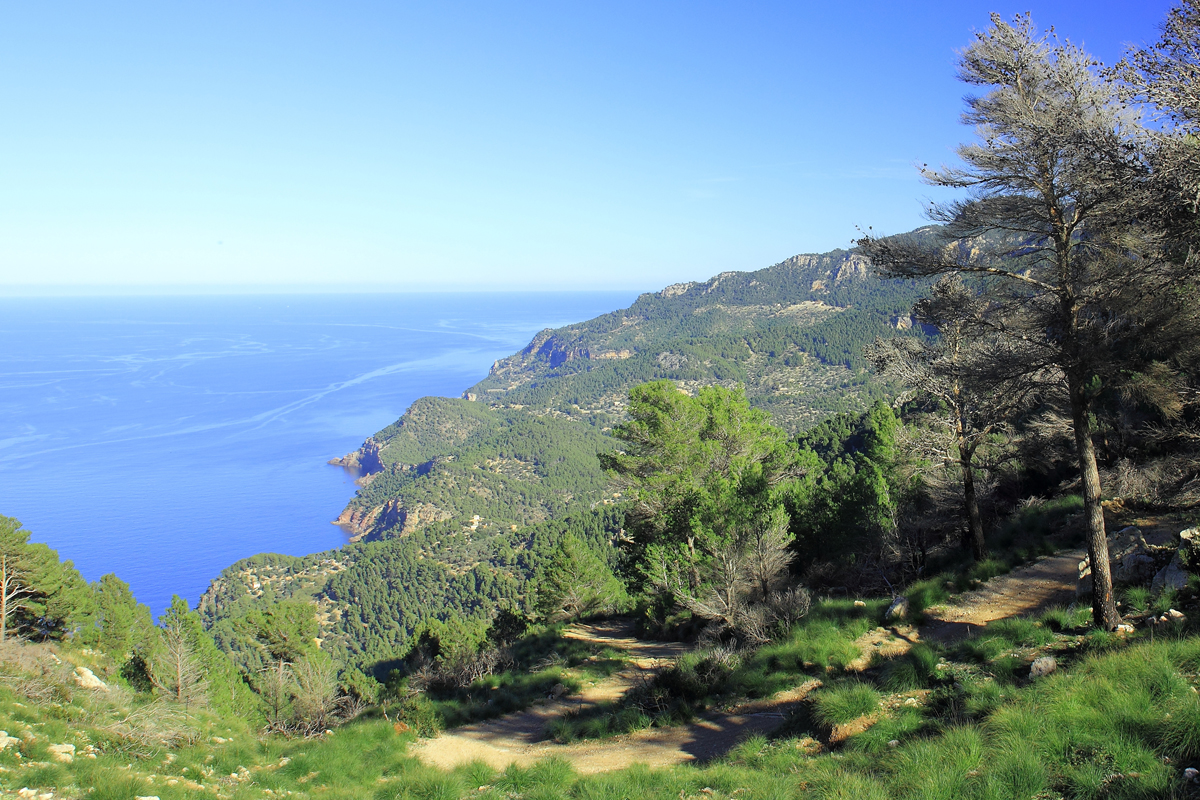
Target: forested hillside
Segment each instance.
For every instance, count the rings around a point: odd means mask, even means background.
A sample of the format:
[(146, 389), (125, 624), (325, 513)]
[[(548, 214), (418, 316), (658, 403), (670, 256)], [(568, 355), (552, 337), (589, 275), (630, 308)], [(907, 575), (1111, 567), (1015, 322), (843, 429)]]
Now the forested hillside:
[(354, 541), (338, 551), (301, 558), (263, 554), (226, 569), (201, 600), (200, 612), (219, 643), (250, 673), (261, 668), (260, 650), (245, 622), (247, 615), (293, 599), (316, 604), (321, 646), (344, 662), (382, 677), (422, 630), (449, 625), (464, 645), (477, 643), (499, 607), (536, 617), (538, 578), (551, 566), (560, 547), (578, 541), (612, 575), (624, 514), (621, 496), (609, 486), (597, 456), (617, 444), (607, 432), (624, 419), (631, 387), (665, 378), (691, 394), (707, 385), (743, 386), (751, 404), (767, 412), (773, 423), (795, 434), (840, 411), (862, 414), (886, 389), (868, 370), (862, 347), (878, 337), (921, 335), (909, 314), (923, 282), (876, 279), (854, 250), (796, 257), (756, 272), (726, 272), (704, 283), (682, 284), (640, 297), (631, 307), (562, 329), (542, 331), (524, 350), (495, 364), (488, 377), (458, 398), (421, 397), (398, 421), (370, 437), (359, 450), (335, 461), (360, 473), (360, 489), (337, 522), (354, 534)]
[(679, 284), (638, 298), (632, 306), (579, 324), (539, 333), (525, 350), (495, 363), (487, 378), (463, 393), (463, 399), (421, 398), (400, 420), (370, 437), (358, 451), (336, 461), (364, 472), (363, 487), (338, 521), (359, 536), (378, 537), (452, 519), (468, 522), (477, 514), (489, 525), (524, 524), (561, 513), (564, 497), (594, 499), (602, 484), (593, 455), (607, 446), (600, 434), (622, 419), (630, 387), (664, 378), (691, 392), (703, 385), (744, 386), (752, 404), (770, 412), (773, 423), (795, 434), (840, 411), (861, 411), (882, 394), (881, 383), (869, 374), (862, 347), (876, 338), (919, 333), (910, 316), (913, 303), (921, 296), (925, 282), (875, 279), (859, 253), (841, 250), (821, 255), (800, 255), (756, 272), (725, 272), (704, 283)]

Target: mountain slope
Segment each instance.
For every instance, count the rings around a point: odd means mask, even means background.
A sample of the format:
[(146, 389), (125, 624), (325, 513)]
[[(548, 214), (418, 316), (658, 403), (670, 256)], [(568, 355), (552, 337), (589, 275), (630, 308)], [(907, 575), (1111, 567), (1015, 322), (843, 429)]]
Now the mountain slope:
[(881, 390), (865, 369), (860, 347), (874, 338), (911, 330), (910, 307), (921, 291), (913, 282), (881, 281), (871, 276), (864, 258), (851, 250), (798, 256), (756, 272), (725, 272), (703, 283), (680, 284), (639, 297), (632, 307), (558, 329), (541, 331), (525, 349), (494, 364), (488, 376), (463, 394), (463, 399), (421, 398), (400, 420), (369, 438), (359, 450), (333, 462), (360, 469), (364, 486), (337, 521), (358, 537), (377, 538), (452, 519), (470, 523), (476, 515), (498, 526), (522, 525), (559, 514), (570, 497), (596, 499), (604, 488), (593, 454), (607, 445), (599, 434), (621, 418), (630, 387), (652, 380), (671, 379), (687, 391), (708, 384), (744, 385), (752, 403), (769, 411), (775, 423), (795, 434), (837, 411), (860, 410)]
[(768, 411), (776, 424), (796, 433), (839, 411), (861, 410), (886, 391), (865, 368), (861, 347), (876, 337), (915, 334), (908, 313), (923, 288), (911, 282), (880, 281), (869, 274), (864, 258), (850, 250), (797, 257), (756, 272), (725, 272), (704, 283), (681, 284), (639, 297), (631, 306), (581, 323), (539, 333), (523, 351), (496, 362), (487, 377), (457, 398), (421, 397), (399, 420), (370, 437), (357, 451), (334, 461), (360, 473), (360, 489), (337, 520), (356, 540), (339, 551), (302, 558), (259, 556), (231, 566), (216, 579), (200, 603), (203, 619), (226, 650), (250, 658), (253, 645), (239, 638), (237, 619), (252, 609), (290, 598), (315, 602), (324, 646), (347, 663), (381, 674), (425, 623), (458, 626), (454, 637), (480, 635), (497, 606), (530, 609), (538, 575), (551, 562), (562, 536), (572, 534), (614, 567), (620, 557), (613, 544), (623, 520), (618, 498), (608, 490), (596, 454), (614, 445), (605, 432), (622, 418), (629, 388), (647, 381), (668, 378), (688, 392), (707, 384), (743, 385), (752, 403)]

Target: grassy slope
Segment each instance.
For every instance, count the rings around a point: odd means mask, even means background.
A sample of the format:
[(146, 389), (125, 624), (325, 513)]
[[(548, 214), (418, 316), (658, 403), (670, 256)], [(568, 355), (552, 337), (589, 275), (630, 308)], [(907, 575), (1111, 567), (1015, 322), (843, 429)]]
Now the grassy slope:
[[(974, 645), (947, 652), (948, 660), (918, 651), (877, 666), (863, 676), (838, 677), (845, 641), (859, 626), (832, 637), (826, 624), (835, 612), (873, 623), (877, 608), (856, 609), (846, 603), (830, 606), (785, 641), (759, 654), (739, 671), (747, 689), (771, 691), (776, 676), (795, 683), (805, 671), (824, 664), (833, 667), (806, 714), (799, 714), (774, 738), (753, 737), (712, 765), (652, 771), (634, 766), (606, 775), (578, 776), (562, 761), (498, 772), (477, 763), (448, 773), (426, 767), (404, 754), (413, 733), (398, 733), (392, 719), (366, 715), (327, 736), (304, 740), (258, 737), (245, 722), (194, 714), (188, 722), (194, 741), (174, 747), (130, 744), (111, 732), (129, 700), (67, 689), (38, 706), (16, 692), (11, 677), (0, 690), (0, 726), (22, 740), (0, 752), (0, 785), (11, 791), (27, 785), (52, 790), (62, 797), (261, 798), (282, 795), (321, 798), (554, 798), (805, 797), (826, 798), (1193, 797), (1181, 771), (1200, 757), (1200, 699), (1196, 691), (1200, 641), (1185, 625), (1124, 641), (1096, 633), (1054, 632), (1049, 623), (1016, 622), (993, 631), (1001, 655), (991, 660)], [(1068, 667), (1033, 683), (996, 664), (1016, 651), (1023, 656), (1055, 647)], [(818, 746), (810, 734), (822, 723), (844, 722), (865, 712), (880, 720), (833, 749)], [(46, 748), (60, 742), (73, 742), (81, 755), (68, 765), (54, 762)], [(89, 744), (98, 751), (95, 760), (82, 756)], [(897, 697), (920, 698), (915, 704), (895, 703)]]

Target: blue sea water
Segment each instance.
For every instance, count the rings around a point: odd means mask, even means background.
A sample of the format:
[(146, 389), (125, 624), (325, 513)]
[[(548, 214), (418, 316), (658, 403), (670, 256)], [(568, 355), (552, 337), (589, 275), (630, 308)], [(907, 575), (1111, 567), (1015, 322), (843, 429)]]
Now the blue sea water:
[(414, 294), (0, 299), (0, 514), (16, 517), (41, 540), (75, 563), (89, 581), (115, 571), (157, 615), (176, 593), (194, 603), (213, 577), (235, 560), (263, 551), (302, 555), (343, 545), (346, 535), (331, 522), (355, 492), (352, 476), (325, 461), (354, 449), (369, 435), (395, 420), (415, 398), (426, 395), (456, 396), (483, 377), (494, 360), (521, 349), (538, 330), (583, 320), (630, 304), (633, 292)]

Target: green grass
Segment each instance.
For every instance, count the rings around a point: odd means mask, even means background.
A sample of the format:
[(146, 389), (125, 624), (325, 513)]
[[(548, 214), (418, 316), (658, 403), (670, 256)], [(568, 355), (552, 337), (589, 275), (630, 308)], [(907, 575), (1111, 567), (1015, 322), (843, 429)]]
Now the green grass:
[(515, 666), (508, 670), (485, 677), (464, 688), (430, 691), (426, 697), (405, 700), (386, 709), (425, 735), (434, 735), (439, 731), (519, 711), (549, 696), (560, 683), (570, 694), (579, 691), (585, 681), (605, 678), (623, 667), (625, 655), (617, 650), (563, 637), (564, 625), (559, 624), (536, 631), (522, 638), (511, 648)]
[(806, 620), (794, 627), (790, 635), (731, 662), (727, 657), (716, 658), (708, 651), (687, 653), (647, 685), (632, 689), (621, 701), (609, 703), (552, 721), (546, 734), (560, 743), (619, 735), (652, 726), (664, 726), (685, 723), (715, 705), (743, 698), (765, 698), (803, 683), (807, 676), (841, 675), (850, 663), (862, 656), (854, 640), (879, 625), (888, 602), (877, 598), (856, 607), (852, 599), (831, 599), (815, 603)]
[[(851, 738), (837, 752), (808, 756), (800, 738), (753, 736), (713, 763), (656, 770), (634, 766), (606, 774), (579, 775), (564, 760), (498, 770), (477, 762), (446, 771), (425, 766), (405, 752), (413, 734), (397, 735), (387, 719), (363, 717), (327, 736), (310, 739), (263, 738), (235, 721), (200, 715), (192, 721), (204, 735), (195, 744), (170, 751), (154, 747), (137, 757), (126, 750), (33, 769), (19, 765), (44, 752), (49, 742), (97, 740), (98, 709), (86, 698), (73, 698), (73, 704), (89, 713), (82, 723), (53, 718), (0, 685), (0, 729), (36, 731), (35, 740), (0, 751), (0, 787), (7, 793), (23, 786), (56, 787), (56, 797), (115, 798), (154, 795), (166, 800), (221, 796), (241, 800), (283, 796), (345, 800), (361, 798), (506, 798), (600, 800), (635, 797), (650, 800), (685, 798), (864, 798), (997, 800), (1012, 797), (1129, 798), (1190, 797), (1180, 772), (1200, 757), (1200, 697), (1194, 689), (1200, 664), (1200, 638), (1160, 637), (1153, 642), (1111, 643), (1107, 650), (1082, 656), (1068, 668), (1036, 682), (1004, 686), (964, 664), (953, 664), (954, 679), (939, 680), (922, 706), (882, 709), (876, 681), (884, 680), (886, 669), (854, 679), (836, 678), (813, 695), (812, 714), (830, 725), (878, 712), (878, 723)], [(1027, 621), (1001, 628), (1011, 642), (1040, 640), (1040, 629)], [(914, 652), (911, 662), (941, 674), (929, 651)], [(203, 783), (205, 790), (186, 789), (186, 779)], [(231, 778), (241, 767), (246, 779)]]
[(872, 686), (864, 682), (853, 681), (841, 685), (820, 689), (813, 693), (813, 717), (819, 724), (831, 726), (847, 723), (864, 716), (878, 712), (881, 698), (880, 693)]

